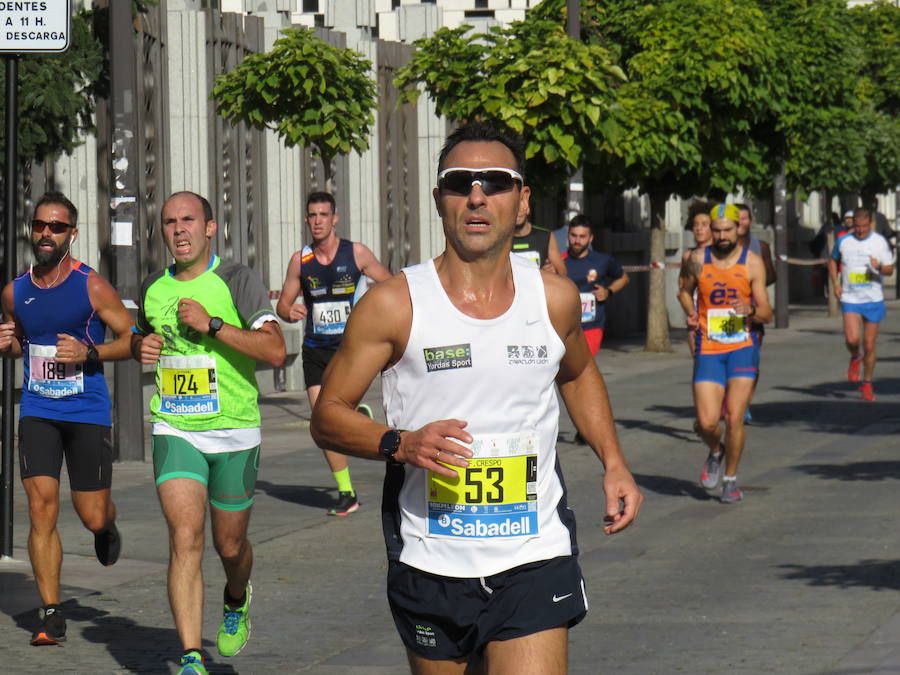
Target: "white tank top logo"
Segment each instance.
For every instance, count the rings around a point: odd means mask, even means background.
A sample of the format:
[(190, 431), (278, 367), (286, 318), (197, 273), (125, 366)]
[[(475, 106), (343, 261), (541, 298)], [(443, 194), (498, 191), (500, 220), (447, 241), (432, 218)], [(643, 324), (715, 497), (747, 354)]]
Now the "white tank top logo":
[(472, 356), (470, 343), (452, 345), (435, 347), (427, 347), (423, 349), (423, 354), (427, 372), (433, 372), (472, 367)]
[(507, 345), (507, 357), (509, 365), (545, 365), (549, 363), (548, 352), (547, 345)]

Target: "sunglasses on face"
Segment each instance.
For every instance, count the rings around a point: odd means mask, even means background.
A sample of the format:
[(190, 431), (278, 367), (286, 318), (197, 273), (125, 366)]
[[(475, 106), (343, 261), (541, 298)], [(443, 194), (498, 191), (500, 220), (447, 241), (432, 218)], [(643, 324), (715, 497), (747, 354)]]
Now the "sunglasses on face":
[(34, 219), (31, 224), (32, 231), (36, 233), (42, 232), (45, 228), (49, 228), (50, 232), (54, 234), (61, 234), (65, 232), (70, 228), (75, 228), (71, 224), (59, 221), (45, 221)]
[(489, 196), (512, 190), (516, 184), (523, 185), (523, 179), (520, 173), (510, 169), (495, 167), (476, 169), (454, 167), (445, 169), (438, 174), (438, 188), (444, 192), (448, 192), (463, 196), (469, 195), (474, 185), (478, 183), (485, 196)]

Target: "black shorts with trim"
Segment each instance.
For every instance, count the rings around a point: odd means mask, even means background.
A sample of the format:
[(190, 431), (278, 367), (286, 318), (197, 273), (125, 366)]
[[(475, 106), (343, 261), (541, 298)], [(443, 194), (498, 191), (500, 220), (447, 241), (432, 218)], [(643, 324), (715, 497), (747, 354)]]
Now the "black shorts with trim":
[(109, 426), (27, 416), (20, 419), (18, 432), (19, 442), (20, 477), (24, 479), (39, 476), (48, 476), (59, 480), (64, 456), (71, 489), (77, 491), (96, 491), (110, 488), (111, 484), (113, 453)]
[(322, 384), (323, 374), (326, 367), (335, 354), (337, 350), (330, 348), (308, 346), (304, 344), (301, 350), (305, 387), (317, 386)]
[(407, 649), (422, 658), (433, 660), (459, 659), (478, 654), (490, 642), (514, 639), (562, 626), (572, 627), (583, 619), (587, 611), (587, 601), (580, 567), (575, 556), (564, 556), (524, 565), (484, 578), (457, 578), (434, 575), (395, 561), (389, 561), (387, 584), (388, 600), (397, 629)]

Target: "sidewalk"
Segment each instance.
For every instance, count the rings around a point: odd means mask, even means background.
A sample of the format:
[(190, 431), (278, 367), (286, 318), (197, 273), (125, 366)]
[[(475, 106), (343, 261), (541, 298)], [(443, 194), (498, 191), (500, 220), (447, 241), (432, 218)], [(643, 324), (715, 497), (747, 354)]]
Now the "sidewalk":
[[(588, 449), (561, 442), (559, 452), (579, 526), (578, 535), (591, 612), (571, 634), (571, 673), (900, 673), (900, 541), (897, 536), (900, 410), (900, 302), (892, 301), (880, 338), (875, 403), (864, 404), (844, 377), (847, 360), (838, 318), (826, 318), (823, 307), (793, 309), (790, 329), (767, 331), (762, 373), (740, 477), (748, 496), (742, 504), (723, 506), (698, 486), (697, 476), (706, 451), (691, 431), (690, 361), (685, 340), (673, 332), (674, 354), (648, 354), (638, 340), (609, 341), (597, 358), (611, 395), (622, 445), (646, 498), (638, 523), (627, 532), (608, 539), (601, 532), (600, 465)], [(339, 519), (323, 515), (336, 495), (327, 466), (308, 434), (309, 409), (303, 393), (263, 396), (263, 457), (250, 533), (255, 552), (252, 638), (244, 652), (230, 660), (215, 655), (214, 637), (221, 610), (222, 570), (207, 539), (204, 635), (215, 673), (395, 674), (408, 672), (384, 596), (385, 557), (380, 523), (381, 463), (351, 460), (352, 478), (364, 504), (356, 515)], [(62, 579), (69, 638), (64, 647), (31, 648), (28, 643), (38, 601), (26, 552), (27, 520), (23, 493), (17, 481), (13, 561), (0, 563), (0, 653), (6, 673), (171, 673), (180, 650), (166, 599), (167, 536), (154, 492), (151, 463), (116, 464), (113, 491), (124, 541), (123, 559), (105, 570), (94, 560), (92, 540), (65, 499), (59, 523), (65, 556)], [(377, 382), (365, 399), (377, 412), (382, 408)], [(575, 430), (564, 412), (561, 421), (562, 439), (571, 439)]]

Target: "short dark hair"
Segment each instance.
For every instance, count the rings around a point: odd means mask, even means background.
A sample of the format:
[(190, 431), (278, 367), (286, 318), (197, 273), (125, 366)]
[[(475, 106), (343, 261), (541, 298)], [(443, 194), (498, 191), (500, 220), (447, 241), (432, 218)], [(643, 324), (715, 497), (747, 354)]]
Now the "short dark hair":
[(445, 168), (444, 164), (447, 156), (460, 142), (498, 142), (506, 146), (513, 154), (516, 164), (515, 169), (525, 178), (525, 165), (524, 144), (520, 136), (509, 130), (489, 122), (473, 121), (462, 125), (448, 136), (439, 156), (438, 165), (438, 173)]
[(336, 203), (332, 194), (324, 191), (314, 191), (309, 194), (306, 203), (307, 210), (310, 204), (319, 203), (329, 203), (332, 208), (332, 212), (336, 214)]
[(570, 229), (574, 227), (586, 227), (592, 230), (590, 221), (586, 215), (582, 214), (577, 214), (571, 218), (568, 224), (568, 228)]
[(63, 206), (67, 210), (71, 225), (77, 228), (77, 221), (78, 211), (75, 205), (60, 191), (49, 191), (44, 193), (34, 205), (34, 213), (36, 213), (39, 207), (50, 204)]
[(734, 204), (736, 205), (739, 211), (746, 211), (750, 217), (751, 223), (753, 219), (753, 215), (751, 209), (747, 204), (739, 203)]
[(204, 197), (192, 191), (179, 191), (171, 194), (166, 200), (166, 203), (174, 197), (183, 196), (190, 196), (198, 200), (201, 204), (203, 211), (205, 223), (214, 220), (213, 211), (210, 202)]
[(854, 219), (858, 218), (862, 218), (870, 220), (872, 219), (871, 213), (869, 209), (861, 207), (854, 210)]
[(691, 231), (693, 227), (695, 217), (700, 214), (710, 215), (710, 212), (715, 205), (715, 203), (704, 200), (695, 200), (690, 205), (688, 211), (688, 215), (685, 227), (686, 230)]

